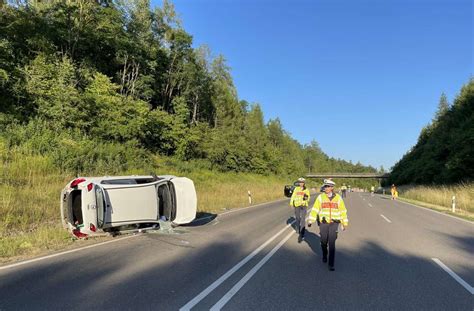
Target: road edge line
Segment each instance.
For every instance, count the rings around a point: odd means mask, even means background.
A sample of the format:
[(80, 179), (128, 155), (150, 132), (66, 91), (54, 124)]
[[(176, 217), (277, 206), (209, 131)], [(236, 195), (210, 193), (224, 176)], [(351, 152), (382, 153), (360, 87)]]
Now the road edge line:
[(418, 205), (401, 200), (394, 200), (397, 202), (412, 206), (429, 211), (435, 213), (442, 215), (458, 220), (469, 223), (470, 224), (474, 224), (474, 221), (467, 220), (459, 217), (448, 214), (432, 209)]
[(3, 266), (0, 266), (0, 271), (19, 266), (39, 261), (56, 257), (63, 255), (68, 254), (87, 249), (103, 245), (128, 239), (130, 238), (140, 236), (138, 235), (133, 235), (125, 237), (124, 237), (114, 240), (107, 241), (99, 243), (86, 246), (85, 247), (77, 248), (61, 252), (53, 254), (22, 261), (16, 263)]
[(217, 214), (217, 216), (220, 216), (228, 214), (239, 211), (245, 210), (250, 208), (257, 207), (282, 201), (289, 200), (289, 198), (283, 198), (285, 199), (280, 199), (272, 201), (261, 203), (258, 204), (245, 207), (242, 207), (234, 208), (230, 210), (220, 213)]

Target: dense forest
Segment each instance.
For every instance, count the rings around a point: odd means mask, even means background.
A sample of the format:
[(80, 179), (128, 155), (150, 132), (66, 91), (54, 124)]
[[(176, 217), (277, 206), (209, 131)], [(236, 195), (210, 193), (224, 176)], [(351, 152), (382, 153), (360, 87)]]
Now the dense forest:
[(472, 79), (463, 87), (451, 106), (443, 93), (441, 96), (437, 111), (431, 123), (421, 130), (417, 144), (392, 168), (390, 183), (403, 184), (448, 184), (464, 182), (472, 182), (474, 178), (474, 80)]
[(59, 169), (77, 172), (116, 172), (129, 167), (130, 163), (145, 163), (157, 155), (189, 162), (201, 167), (220, 171), (253, 172), (261, 174), (293, 175), (310, 171), (317, 172), (341, 171), (358, 172), (374, 172), (374, 168), (328, 157), (319, 147), (317, 142), (301, 146), (283, 127), (278, 118), (265, 122), (263, 111), (257, 103), (251, 103), (239, 98), (232, 78), (230, 69), (222, 55), (214, 56), (207, 46), (193, 47), (193, 38), (184, 29), (171, 3), (165, 0), (161, 7), (151, 8), (149, 0), (5, 1), (0, 1), (0, 123), (1, 135), (6, 148), (51, 157)]

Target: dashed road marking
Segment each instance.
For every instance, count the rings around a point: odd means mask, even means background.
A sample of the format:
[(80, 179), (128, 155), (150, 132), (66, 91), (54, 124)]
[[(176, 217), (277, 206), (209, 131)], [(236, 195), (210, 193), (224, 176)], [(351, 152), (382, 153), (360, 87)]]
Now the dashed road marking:
[(446, 272), (452, 277), (460, 284), (469, 292), (473, 295), (474, 295), (474, 288), (471, 286), (454, 272), (442, 262), (437, 258), (430, 258), (436, 263)]
[(382, 214), (380, 214), (381, 217), (385, 219), (388, 223), (392, 223), (387, 217)]

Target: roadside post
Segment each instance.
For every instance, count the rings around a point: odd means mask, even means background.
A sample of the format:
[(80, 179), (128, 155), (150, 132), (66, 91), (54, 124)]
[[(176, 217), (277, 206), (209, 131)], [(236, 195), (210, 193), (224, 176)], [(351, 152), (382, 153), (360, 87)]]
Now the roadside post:
[(452, 212), (455, 213), (456, 201), (455, 195), (453, 195), (452, 198)]
[(248, 197), (249, 203), (251, 206), (252, 202), (252, 196), (250, 190), (248, 190)]

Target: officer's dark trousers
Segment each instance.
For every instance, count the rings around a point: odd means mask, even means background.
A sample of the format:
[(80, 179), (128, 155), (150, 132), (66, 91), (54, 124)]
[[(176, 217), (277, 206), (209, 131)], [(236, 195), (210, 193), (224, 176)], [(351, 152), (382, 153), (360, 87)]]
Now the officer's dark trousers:
[[(339, 224), (337, 223), (320, 223), (320, 238), (323, 256), (323, 258), (328, 258), (328, 262), (329, 266), (333, 267), (335, 259), (335, 242), (337, 238), (337, 231)], [(329, 259), (328, 256), (328, 243), (329, 245)]]
[(297, 232), (303, 236), (304, 236), (305, 230), (306, 216), (307, 210), (307, 206), (301, 206), (299, 207), (295, 207), (295, 211), (296, 227)]

